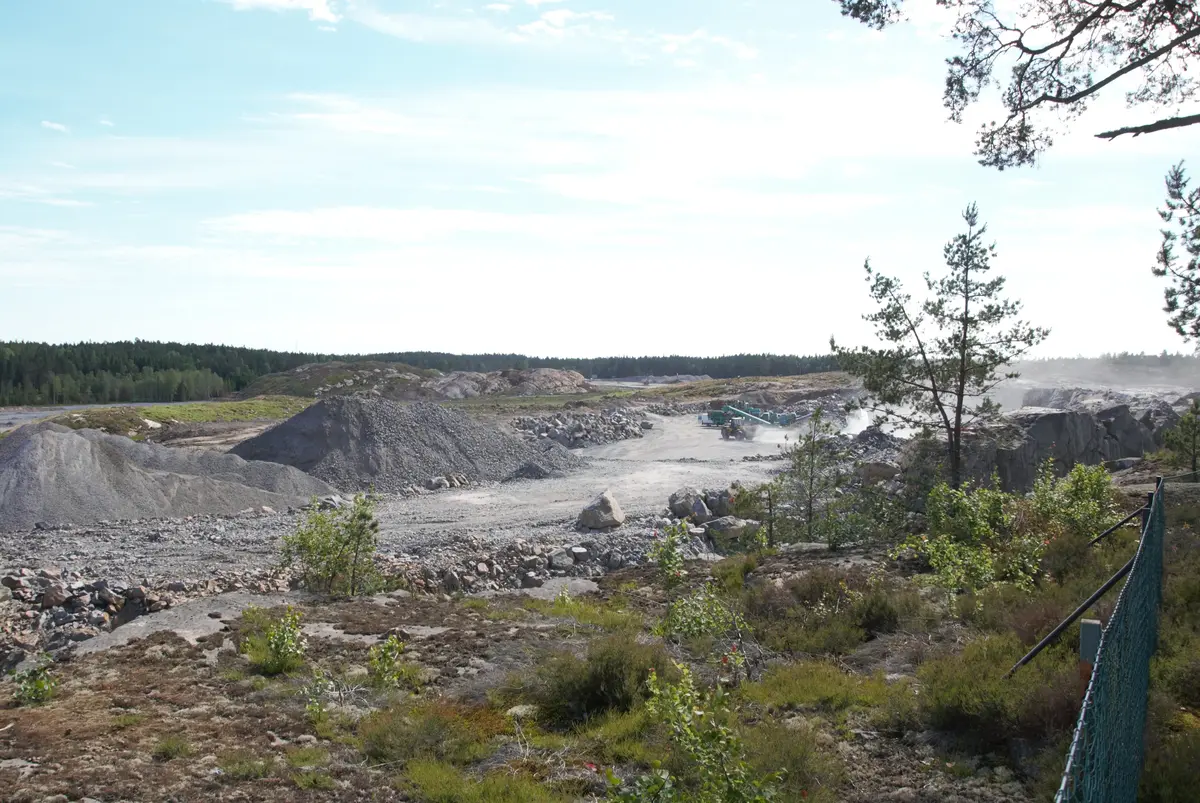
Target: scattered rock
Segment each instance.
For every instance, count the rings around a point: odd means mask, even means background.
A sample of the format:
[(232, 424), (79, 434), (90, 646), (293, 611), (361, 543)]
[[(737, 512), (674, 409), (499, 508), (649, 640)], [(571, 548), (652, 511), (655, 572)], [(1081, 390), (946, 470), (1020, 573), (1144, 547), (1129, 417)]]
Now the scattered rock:
[(608, 529), (620, 526), (625, 520), (625, 515), (610, 491), (606, 490), (602, 493), (581, 512), (578, 521), (578, 526), (587, 529)]

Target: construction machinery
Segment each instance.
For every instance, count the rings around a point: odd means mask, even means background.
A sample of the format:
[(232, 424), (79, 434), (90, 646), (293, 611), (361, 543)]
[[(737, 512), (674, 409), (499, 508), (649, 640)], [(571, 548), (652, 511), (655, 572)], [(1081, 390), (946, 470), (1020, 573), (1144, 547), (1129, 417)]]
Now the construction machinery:
[(721, 428), (722, 438), (726, 440), (733, 439), (746, 441), (753, 440), (757, 434), (758, 426), (752, 423), (748, 423), (746, 419), (734, 416), (726, 416), (725, 421)]
[(717, 427), (724, 427), (730, 419), (742, 419), (752, 421), (764, 426), (779, 427), (788, 426), (796, 422), (797, 418), (794, 414), (763, 410), (757, 407), (747, 406), (736, 407), (732, 405), (725, 405), (719, 410), (711, 410), (698, 417), (702, 426)]

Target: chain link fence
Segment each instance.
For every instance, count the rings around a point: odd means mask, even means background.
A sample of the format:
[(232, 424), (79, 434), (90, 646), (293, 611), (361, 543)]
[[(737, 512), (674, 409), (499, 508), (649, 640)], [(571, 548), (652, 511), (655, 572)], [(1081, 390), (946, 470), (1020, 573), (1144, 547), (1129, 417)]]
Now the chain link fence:
[(1141, 535), (1136, 556), (1103, 634), (1068, 756), (1056, 803), (1135, 803), (1137, 796), (1142, 766), (1151, 658), (1157, 648), (1158, 618), (1162, 594), (1163, 548), (1166, 527), (1164, 504), (1164, 481), (1158, 480)]

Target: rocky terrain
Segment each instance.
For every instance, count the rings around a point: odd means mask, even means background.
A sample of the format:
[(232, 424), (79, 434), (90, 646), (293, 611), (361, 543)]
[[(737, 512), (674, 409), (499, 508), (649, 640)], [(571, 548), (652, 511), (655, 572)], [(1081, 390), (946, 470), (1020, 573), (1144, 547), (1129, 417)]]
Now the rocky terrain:
[(322, 398), (341, 395), (365, 394), (396, 400), (458, 400), (486, 396), (551, 396), (589, 393), (593, 389), (579, 372), (545, 368), (488, 372), (442, 372), (393, 363), (363, 361), (354, 363), (332, 362), (302, 366), (287, 372), (261, 377), (244, 392), (249, 396), (274, 394)]
[(512, 420), (512, 427), (528, 441), (547, 439), (572, 449), (615, 442), (623, 439), (641, 437), (645, 431), (652, 429), (653, 423), (647, 420), (643, 411), (632, 409), (622, 409), (597, 412), (567, 412), (538, 416), (522, 416)]

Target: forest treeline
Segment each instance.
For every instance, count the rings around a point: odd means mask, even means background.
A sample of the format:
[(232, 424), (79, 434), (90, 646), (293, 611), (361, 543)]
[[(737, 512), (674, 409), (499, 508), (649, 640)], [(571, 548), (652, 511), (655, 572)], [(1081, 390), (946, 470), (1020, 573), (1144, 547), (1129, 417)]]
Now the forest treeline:
[(208, 399), (236, 394), (261, 376), (316, 362), (370, 360), (403, 363), (416, 367), (445, 371), (486, 371), (548, 367), (576, 370), (591, 378), (620, 378), (630, 376), (694, 374), (723, 378), (739, 376), (780, 376), (836, 370), (836, 361), (832, 356), (744, 355), (704, 358), (679, 356), (661, 357), (620, 357), (585, 359), (543, 358), (514, 354), (459, 355), (431, 352), (403, 352), (386, 354), (342, 355), (285, 352), (226, 346), (136, 341), (55, 345), (40, 343), (0, 342), (0, 405), (32, 405), (145, 402), (176, 402)]
[[(658, 357), (550, 358), (511, 354), (458, 355), (433, 352), (406, 352), (360, 355), (341, 355), (285, 352), (229, 346), (134, 341), (64, 345), (0, 341), (0, 405), (30, 405), (191, 401), (234, 395), (265, 375), (316, 362), (370, 360), (403, 363), (419, 368), (448, 371), (489, 371), (549, 367), (576, 370), (590, 378), (608, 379), (654, 375), (706, 375), (719, 379), (746, 376), (790, 376), (838, 369), (834, 355), (803, 356), (762, 354), (742, 354), (717, 357), (664, 356)], [(1044, 360), (1043, 364), (1059, 364), (1155, 368), (1169, 365), (1175, 368), (1200, 366), (1195, 355), (1159, 355), (1121, 354), (1092, 359)]]

